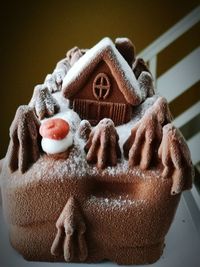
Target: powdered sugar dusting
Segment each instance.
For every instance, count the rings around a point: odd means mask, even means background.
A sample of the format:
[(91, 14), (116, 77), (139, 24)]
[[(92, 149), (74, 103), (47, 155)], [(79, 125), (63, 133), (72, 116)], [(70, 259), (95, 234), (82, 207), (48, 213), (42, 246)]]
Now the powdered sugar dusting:
[[(69, 157), (63, 160), (59, 160), (45, 154), (40, 157), (37, 162), (33, 164), (31, 168), (18, 179), (18, 170), (12, 174), (13, 185), (24, 183), (34, 182), (41, 179), (44, 180), (58, 179), (62, 181), (66, 179), (82, 179), (86, 177), (94, 177), (98, 176), (101, 180), (107, 179), (118, 182), (125, 182), (123, 181), (131, 182), (136, 177), (144, 179), (151, 179), (151, 177), (160, 178), (161, 173), (159, 169), (143, 171), (138, 167), (133, 168), (129, 168), (127, 160), (123, 157), (123, 153), (116, 166), (108, 167), (103, 170), (97, 169), (95, 165), (87, 163), (84, 148), (86, 142), (79, 137), (77, 130), (81, 122), (81, 121), (77, 113), (70, 109), (66, 100), (62, 98), (61, 91), (53, 94), (57, 101), (61, 107), (61, 112), (53, 116), (54, 117), (65, 119), (70, 125), (70, 130), (72, 131), (74, 138), (74, 145), (70, 150)], [(146, 99), (139, 107), (135, 107), (133, 119), (129, 123), (116, 127), (116, 129), (120, 137), (119, 141), (122, 152), (123, 144), (129, 135), (134, 124), (137, 123), (147, 110), (150, 108), (159, 96), (154, 96)], [(51, 175), (49, 175), (49, 170), (51, 170)], [(6, 172), (6, 166), (4, 169)]]
[(52, 94), (55, 99), (56, 99), (59, 104), (60, 108), (60, 112), (63, 112), (68, 110), (69, 108), (69, 100), (64, 97), (61, 92), (57, 92)]
[(122, 148), (124, 143), (127, 139), (131, 133), (131, 130), (136, 123), (140, 121), (140, 120), (144, 115), (147, 110), (153, 105), (158, 98), (159, 96), (157, 95), (155, 95), (151, 97), (146, 99), (145, 101), (135, 108), (133, 112), (133, 116), (132, 120), (127, 123), (116, 127), (117, 132), (119, 136), (119, 144), (122, 150)]
[(108, 208), (113, 209), (117, 209), (124, 210), (124, 209), (129, 207), (132, 206), (136, 207), (137, 206), (144, 205), (146, 201), (142, 199), (129, 199), (131, 198), (127, 195), (126, 197), (119, 196), (113, 197), (100, 197), (92, 196), (88, 201), (88, 205), (95, 205), (104, 209)]

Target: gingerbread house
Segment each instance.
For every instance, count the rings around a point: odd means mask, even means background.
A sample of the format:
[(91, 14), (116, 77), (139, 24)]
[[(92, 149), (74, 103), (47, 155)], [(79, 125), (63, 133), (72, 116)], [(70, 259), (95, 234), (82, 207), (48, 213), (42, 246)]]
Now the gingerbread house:
[[(124, 265), (153, 263), (162, 255), (165, 237), (172, 222), (182, 191), (191, 188), (194, 173), (188, 147), (182, 135), (172, 124), (172, 120), (167, 101), (154, 93), (152, 79), (142, 59), (134, 59), (133, 48), (128, 40), (121, 39), (114, 43), (106, 37), (90, 50), (86, 52), (76, 47), (69, 51), (66, 57), (57, 64), (55, 70), (43, 84), (36, 86), (30, 104), (19, 107), (10, 128), (10, 141), (7, 153), (0, 165), (0, 175), (4, 214), (9, 228), (11, 244), (25, 259), (35, 261), (56, 261), (97, 263), (106, 259)], [(86, 120), (81, 120), (75, 111), (83, 118), (87, 118), (94, 124), (101, 120), (95, 128)], [(69, 99), (70, 105), (74, 110), (70, 109), (65, 98)], [(130, 123), (122, 124), (129, 119)], [(119, 128), (115, 125), (123, 124)]]
[[(132, 107), (141, 104), (141, 92), (136, 78), (133, 71), (129, 65), (127, 59), (122, 54), (119, 48), (108, 38), (105, 38), (96, 45), (85, 53), (72, 67), (64, 79), (62, 89), (64, 96), (70, 100), (70, 107), (79, 114), (80, 118), (89, 120), (91, 124), (96, 125), (101, 119), (106, 118), (112, 119), (116, 126), (128, 122), (132, 116)], [(134, 51), (132, 46), (131, 49)]]

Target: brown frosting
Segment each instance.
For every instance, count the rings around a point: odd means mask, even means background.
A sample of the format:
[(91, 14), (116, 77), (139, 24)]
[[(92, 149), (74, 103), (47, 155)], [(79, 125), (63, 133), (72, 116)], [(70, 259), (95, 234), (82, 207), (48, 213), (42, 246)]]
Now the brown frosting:
[(171, 122), (163, 127), (163, 134), (162, 141), (159, 148), (158, 153), (164, 167), (162, 175), (165, 178), (172, 177), (173, 183), (171, 190), (171, 194), (178, 194), (183, 190), (191, 188), (192, 183), (192, 179), (194, 175), (194, 171), (193, 166), (191, 160), (190, 152), (184, 138), (179, 130), (174, 127)]
[(156, 115), (159, 122), (162, 126), (172, 121), (172, 116), (170, 111), (169, 108), (167, 101), (164, 97), (159, 97), (152, 107), (149, 110), (149, 112), (154, 112)]
[(102, 169), (106, 167), (107, 166), (115, 166), (117, 163), (117, 159), (121, 157), (121, 153), (118, 142), (119, 138), (119, 137), (114, 126), (114, 123), (109, 119), (104, 119), (99, 122), (99, 123), (92, 131), (89, 136), (89, 138), (85, 146), (85, 150), (87, 154), (86, 158), (89, 163), (96, 163), (97, 167), (98, 168)]
[(123, 145), (124, 153), (125, 157), (129, 159), (129, 167), (133, 167), (139, 164), (141, 169), (148, 169), (155, 160), (155, 155), (157, 155), (157, 150), (162, 138), (162, 126), (167, 123), (171, 121), (171, 116), (168, 108), (167, 101), (163, 97), (159, 97), (151, 108), (149, 108), (142, 119), (132, 128), (131, 133), (127, 140)]
[(90, 125), (89, 121), (85, 120), (82, 120), (79, 126), (78, 131), (78, 136), (82, 139), (86, 141), (87, 141), (92, 130), (91, 123)]
[(17, 111), (14, 119), (10, 128), (10, 141), (7, 156), (9, 169), (13, 172), (19, 169), (21, 173), (24, 173), (29, 167), (32, 163), (37, 161), (40, 156), (40, 149), (39, 140), (40, 142), (39, 130), (40, 124), (31, 108), (27, 106), (20, 106)]
[(115, 41), (115, 45), (118, 50), (120, 53), (125, 59), (130, 66), (132, 66), (132, 65), (135, 60), (135, 48), (132, 42), (127, 38), (116, 38)]
[(80, 261), (85, 261), (87, 257), (88, 253), (87, 245), (85, 237), (86, 227), (85, 223), (78, 204), (74, 197), (70, 197), (67, 202), (65, 206), (56, 223), (57, 233), (52, 245), (51, 250), (52, 255), (58, 255), (62, 256), (63, 254), (66, 262), (74, 261), (74, 259), (77, 255)]
[(60, 108), (59, 105), (56, 100), (49, 91), (48, 88), (42, 85), (37, 85), (34, 89), (33, 97), (32, 98), (29, 104), (29, 106), (35, 109), (35, 112), (37, 116), (40, 120), (44, 119), (45, 117), (49, 117), (59, 112)]
[[(183, 189), (189, 189), (191, 186), (193, 174), (193, 168), (190, 153), (187, 145), (181, 133), (170, 123), (171, 119), (171, 115), (166, 100), (160, 96), (154, 104), (145, 114), (143, 118), (131, 129), (131, 134), (123, 146), (125, 157), (129, 159), (129, 167), (132, 168), (138, 165), (144, 170), (149, 168), (158, 163), (158, 159), (159, 157), (164, 168), (162, 175), (164, 178), (172, 177), (173, 183), (171, 191), (171, 194), (179, 194)], [(189, 179), (185, 179), (185, 175), (188, 175)]]
[(140, 165), (140, 168), (144, 170), (150, 168), (148, 167), (152, 167), (152, 163), (155, 162), (155, 157), (158, 146), (161, 140), (162, 132), (162, 128), (159, 122), (158, 121), (156, 114), (152, 113), (148, 113), (144, 118), (139, 121), (131, 130), (131, 134), (127, 140), (124, 144), (123, 148), (125, 157), (129, 159), (129, 167), (132, 168), (137, 165)]

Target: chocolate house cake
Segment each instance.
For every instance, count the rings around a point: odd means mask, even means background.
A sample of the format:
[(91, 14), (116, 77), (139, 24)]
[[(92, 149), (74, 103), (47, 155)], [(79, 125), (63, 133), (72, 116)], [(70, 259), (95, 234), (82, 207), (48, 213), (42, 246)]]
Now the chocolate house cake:
[(171, 123), (172, 119), (166, 100), (155, 93), (151, 74), (143, 59), (135, 57), (134, 46), (128, 38), (117, 38), (113, 43), (109, 38), (105, 38), (91, 49), (86, 50), (75, 47), (66, 53), (66, 57), (58, 63), (52, 74), (48, 74), (43, 84), (36, 86), (30, 104), (19, 107), (10, 128), (10, 141), (7, 153), (1, 164), (1, 184), (4, 214), (9, 228), (11, 245), (26, 259), (32, 261), (98, 262), (106, 259), (121, 264), (137, 264), (152, 263), (159, 259), (163, 252), (165, 236), (173, 219), (182, 191), (192, 187), (193, 168), (187, 144), (179, 131)]

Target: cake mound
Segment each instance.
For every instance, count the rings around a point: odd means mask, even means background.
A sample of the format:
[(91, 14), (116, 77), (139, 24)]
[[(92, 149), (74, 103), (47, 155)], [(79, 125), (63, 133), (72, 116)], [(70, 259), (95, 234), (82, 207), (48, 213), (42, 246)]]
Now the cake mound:
[(155, 93), (151, 74), (143, 59), (135, 57), (135, 48), (128, 38), (117, 38), (114, 43), (107, 37), (90, 49), (81, 49), (75, 47), (68, 51), (65, 58), (58, 62), (52, 74), (48, 74), (43, 83), (35, 87), (30, 103), (19, 107), (10, 129), (10, 142), (6, 156), (1, 162), (1, 184), (4, 213), (8, 223), (11, 244), (25, 259), (35, 261), (98, 262), (106, 259), (121, 264), (141, 264), (152, 263), (159, 259), (163, 252), (165, 236), (172, 222), (182, 191), (192, 188), (193, 168), (188, 147), (181, 133), (172, 124), (172, 119), (166, 100)]

